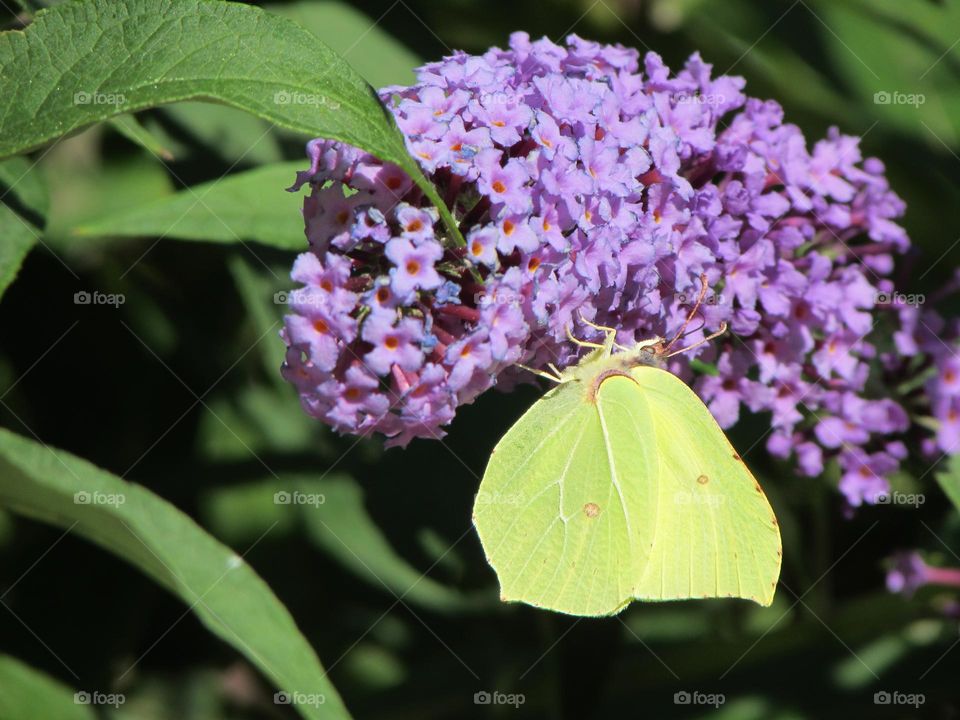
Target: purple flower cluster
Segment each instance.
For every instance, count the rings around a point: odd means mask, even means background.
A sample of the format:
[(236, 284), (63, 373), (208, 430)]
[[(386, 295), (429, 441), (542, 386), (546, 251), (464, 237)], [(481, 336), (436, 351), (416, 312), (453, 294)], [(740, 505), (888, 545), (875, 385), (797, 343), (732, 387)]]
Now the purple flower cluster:
[(446, 235), (434, 209), (402, 170), (341, 143), (317, 140), (308, 145), (311, 164), (293, 187), (312, 186), (304, 208), (310, 251), (298, 257), (292, 276), (303, 287), (294, 291), (283, 337), (289, 347), (283, 375), (298, 387), (306, 411), (345, 433), (380, 432), (401, 446), (414, 437), (439, 437), (459, 407), (494, 385), (508, 387), (524, 376), (517, 366), (576, 363), (581, 349), (568, 341), (567, 328), (584, 339), (598, 336), (580, 317), (617, 329), (622, 344), (679, 332), (706, 275), (710, 291), (685, 342), (691, 344), (726, 321), (732, 330), (724, 339), (672, 359), (670, 369), (691, 380), (690, 359), (696, 355), (717, 369), (692, 381), (723, 427), (736, 423), (741, 407), (772, 413), (768, 449), (781, 458), (794, 456), (801, 472), (816, 476), (829, 458), (837, 458), (844, 474), (840, 488), (853, 506), (887, 489), (885, 476), (896, 469), (906, 449), (890, 437), (904, 430), (909, 420), (899, 405), (887, 399), (867, 399), (864, 392), (876, 350), (869, 340), (878, 294), (891, 292), (892, 256), (907, 249), (909, 239), (894, 221), (905, 210), (876, 159), (862, 160), (857, 141), (834, 130), (811, 148), (775, 102), (745, 98), (741, 77), (711, 77), (711, 67), (695, 55), (674, 75), (653, 52), (642, 60), (634, 50), (568, 37), (565, 47), (515, 32), (507, 50), (494, 48), (480, 56), (459, 53), (420, 69), (416, 86), (385, 88), (380, 94), (394, 115), (410, 150), (457, 218), (466, 247)]

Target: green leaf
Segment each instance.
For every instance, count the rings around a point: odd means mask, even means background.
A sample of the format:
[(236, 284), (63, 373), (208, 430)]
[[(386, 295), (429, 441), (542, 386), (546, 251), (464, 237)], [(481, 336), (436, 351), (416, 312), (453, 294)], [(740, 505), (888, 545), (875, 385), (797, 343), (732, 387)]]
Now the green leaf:
[[(287, 297), (287, 292), (292, 282), (289, 277), (289, 269), (275, 273), (271, 270), (272, 277), (262, 268), (256, 268), (248, 258), (235, 255), (228, 259), (228, 266), (247, 315), (254, 328), (255, 337), (261, 337), (275, 328), (279, 331), (286, 306), (277, 302)], [(289, 389), (289, 385), (279, 375), (278, 370), (284, 361), (285, 345), (281, 342), (265, 342), (258, 345), (258, 350), (262, 357), (267, 376), (273, 380), (278, 388)]]
[(164, 160), (173, 160), (173, 154), (152, 133), (142, 126), (134, 115), (121, 115), (109, 120), (110, 125), (119, 133), (131, 141)]
[(49, 197), (46, 185), (34, 161), (26, 157), (13, 157), (0, 162), (0, 300), (9, 285), (14, 281), (27, 254), (40, 238), (41, 229), (37, 224), (45, 224), (49, 206)]
[(39, 717), (45, 720), (96, 720), (90, 705), (76, 703), (73, 691), (45, 674), (8, 655), (0, 655), (0, 718), (7, 720), (34, 720)]
[(293, 181), (297, 170), (303, 169), (303, 163), (286, 163), (244, 172), (182, 190), (167, 197), (102, 218), (76, 229), (76, 234), (84, 236), (147, 236), (228, 243), (249, 240), (287, 250), (303, 250), (306, 246), (301, 208), (302, 196), (284, 191)]
[(8, 191), (14, 195), (26, 209), (40, 216), (45, 218), (49, 210), (50, 201), (48, 191), (40, 170), (37, 166), (36, 162), (27, 157), (12, 157), (0, 162), (0, 195), (5, 196)]
[(69, 529), (128, 561), (186, 602), (209, 630), (239, 651), (281, 690), (324, 696), (324, 704), (298, 703), (297, 708), (305, 719), (350, 717), (310, 645), (301, 635), (289, 613), (263, 581), (242, 558), (210, 536), (181, 511), (142, 487), (125, 481), (63, 451), (53, 449), (0, 429), (0, 505), (27, 516)]
[(320, 479), (306, 475), (286, 475), (281, 478), (218, 490), (210, 495), (206, 504), (211, 526), (236, 539), (256, 538), (265, 528), (277, 524), (291, 532), (300, 523), (313, 542), (347, 568), (376, 587), (404, 600), (440, 612), (455, 612), (477, 607), (487, 602), (488, 598), (467, 596), (426, 576), (397, 553), (365, 509), (362, 488), (349, 476), (337, 474)]
[[(225, 105), (202, 102), (184, 102), (163, 107), (162, 112), (176, 125), (178, 130), (212, 150), (227, 163), (249, 166), (270, 164), (283, 161), (283, 154), (276, 133), (271, 130), (271, 125), (262, 119)], [(172, 143), (177, 144), (177, 140), (171, 139)], [(160, 135), (167, 134), (161, 130)]]
[(115, 116), (182, 100), (202, 100), (226, 104), (246, 111), (293, 131), (347, 142), (404, 168), (437, 206), (453, 238), (463, 245), (455, 219), (407, 151), (401, 133), (371, 87), (331, 49), (296, 23), (250, 6), (209, 0), (79, 0), (40, 12), (26, 31), (0, 33), (0, 94), (7, 108), (0, 116), (0, 157), (21, 153), (61, 136)]
[(39, 238), (39, 231), (5, 204), (0, 203), (0, 297), (1, 299), (7, 287), (14, 281), (27, 254)]
[(951, 455), (947, 460), (945, 470), (936, 473), (935, 476), (938, 483), (957, 510), (960, 511), (960, 455)]
[(822, 36), (836, 66), (862, 104), (879, 120), (920, 138), (939, 151), (960, 144), (960, 122), (956, 119), (960, 113), (960, 65), (956, 45), (956, 28), (960, 22), (960, 4), (955, 2), (933, 3), (928, 0), (821, 0), (815, 3), (815, 9), (829, 29), (824, 29)]
[(311, 1), (269, 6), (265, 9), (297, 21), (313, 33), (349, 62), (375, 89), (393, 85), (410, 85), (416, 80), (414, 69), (422, 64), (421, 59), (388, 33), (372, 18), (343, 2)]

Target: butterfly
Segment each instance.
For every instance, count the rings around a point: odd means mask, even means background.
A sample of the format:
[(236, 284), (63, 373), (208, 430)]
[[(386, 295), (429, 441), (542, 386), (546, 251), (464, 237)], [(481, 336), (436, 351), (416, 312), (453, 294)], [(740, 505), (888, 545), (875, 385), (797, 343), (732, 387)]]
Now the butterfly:
[[(605, 334), (602, 344), (570, 339), (593, 350), (574, 367), (535, 372), (557, 383), (506, 432), (490, 456), (474, 505), (474, 523), (488, 561), (498, 575), (503, 602), (517, 601), (559, 612), (583, 616), (604, 616), (618, 613), (631, 602), (727, 597), (745, 598), (766, 606), (772, 602), (781, 566), (782, 550), (778, 521), (762, 489), (707, 408), (687, 384), (664, 368), (665, 358), (690, 349), (671, 351), (684, 329), (668, 343), (658, 337), (627, 347), (616, 343), (616, 330), (583, 321)], [(703, 291), (686, 323), (690, 322), (704, 295)], [(697, 346), (726, 331), (724, 326)]]

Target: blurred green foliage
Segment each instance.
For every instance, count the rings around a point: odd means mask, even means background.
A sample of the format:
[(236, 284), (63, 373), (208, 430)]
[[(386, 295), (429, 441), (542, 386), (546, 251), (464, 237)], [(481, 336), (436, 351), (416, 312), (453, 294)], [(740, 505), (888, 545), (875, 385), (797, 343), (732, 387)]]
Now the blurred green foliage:
[[(490, 393), (462, 410), (444, 442), (416, 441), (409, 449), (384, 451), (379, 441), (336, 437), (306, 417), (277, 371), (283, 345), (276, 336), (283, 310), (273, 294), (290, 286), (287, 273), (299, 241), (298, 199), (286, 193), (306, 140), (232, 109), (191, 103), (138, 113), (136, 125), (102, 125), (0, 167), (0, 187), (17, 186), (0, 207), (0, 258), (20, 254), (42, 237), (0, 303), (0, 423), (148, 487), (194, 518), (247, 559), (289, 609), (356, 717), (382, 719), (500, 717), (560, 718), (657, 717), (768, 718), (957, 717), (955, 598), (930, 588), (908, 601), (883, 590), (883, 560), (898, 548), (927, 547), (942, 564), (959, 564), (960, 519), (931, 473), (902, 479), (928, 500), (919, 508), (876, 506), (846, 518), (829, 483), (801, 479), (756, 448), (747, 455), (781, 519), (784, 543), (783, 583), (771, 609), (726, 601), (633, 606), (617, 619), (579, 620), (496, 602), (496, 579), (485, 563), (469, 516), (489, 449), (539, 392), (526, 386), (509, 395)], [(566, 33), (657, 51), (675, 66), (696, 49), (719, 71), (745, 75), (750, 95), (776, 98), (812, 142), (833, 125), (861, 138), (865, 154), (882, 156), (894, 187), (910, 205), (905, 222), (917, 250), (898, 265), (903, 292), (931, 294), (954, 272), (960, 251), (960, 1), (942, 0), (435, 0), (301, 2), (269, 5), (306, 26), (377, 86), (410, 81), (414, 65), (460, 48), (479, 53), (519, 29), (558, 40)], [(243, 655), (202, 631), (198, 620), (144, 576), (73, 535), (31, 521), (0, 516), (0, 652), (0, 688), (33, 684), (51, 702), (81, 687), (123, 691), (128, 702), (105, 717), (208, 720), (291, 717)], [(291, 477), (327, 502), (287, 508), (272, 502), (279, 480)], [(737, 448), (750, 448), (768, 428), (767, 417), (748, 417), (731, 436)], [(875, 691), (924, 692), (923, 708), (873, 704)], [(74, 292), (125, 293), (122, 307), (74, 305)], [(522, 707), (474, 705), (475, 692), (524, 693)], [(721, 708), (675, 705), (680, 691), (724, 694)], [(937, 479), (955, 497), (956, 464)], [(119, 682), (117, 675), (143, 654), (136, 671)], [(63, 717), (87, 717), (74, 706), (63, 706)], [(18, 3), (28, 11), (51, 2)]]

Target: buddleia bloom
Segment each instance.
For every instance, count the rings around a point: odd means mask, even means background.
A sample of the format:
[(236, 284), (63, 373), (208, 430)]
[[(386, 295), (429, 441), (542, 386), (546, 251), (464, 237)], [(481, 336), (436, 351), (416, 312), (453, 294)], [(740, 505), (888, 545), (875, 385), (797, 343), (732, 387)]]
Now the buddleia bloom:
[[(747, 98), (741, 77), (712, 77), (711, 67), (696, 54), (675, 74), (655, 55), (569, 36), (563, 46), (515, 32), (507, 49), (494, 48), (480, 56), (458, 53), (419, 69), (415, 86), (384, 88), (380, 94), (406, 139), (408, 149), (445, 200), (459, 225), (466, 245), (451, 237), (420, 190), (402, 170), (343, 143), (315, 139), (307, 146), (311, 166), (299, 174), (294, 189), (311, 186), (303, 207), (309, 248), (295, 263), (291, 311), (282, 335), (288, 347), (283, 373), (298, 388), (305, 411), (347, 434), (381, 433), (400, 446), (415, 437), (438, 438), (460, 407), (495, 385), (505, 389), (530, 375), (518, 367), (574, 364), (583, 351), (567, 337), (599, 338), (586, 321), (617, 328), (620, 344), (679, 333), (706, 276), (709, 291), (684, 339), (688, 345), (728, 323), (729, 335), (672, 359), (670, 369), (692, 383), (723, 427), (734, 425), (744, 407), (771, 417), (766, 446), (776, 457), (791, 458), (802, 473), (816, 476), (833, 457), (843, 470), (842, 491), (854, 506), (882, 491), (905, 451), (894, 438), (908, 423), (898, 403), (864, 393), (876, 351), (871, 341), (879, 295), (889, 291), (893, 256), (907, 249), (908, 237), (896, 223), (905, 206), (889, 188), (881, 161), (862, 158), (857, 140), (834, 129), (811, 147), (775, 102)], [(692, 375), (693, 357), (714, 373)]]

